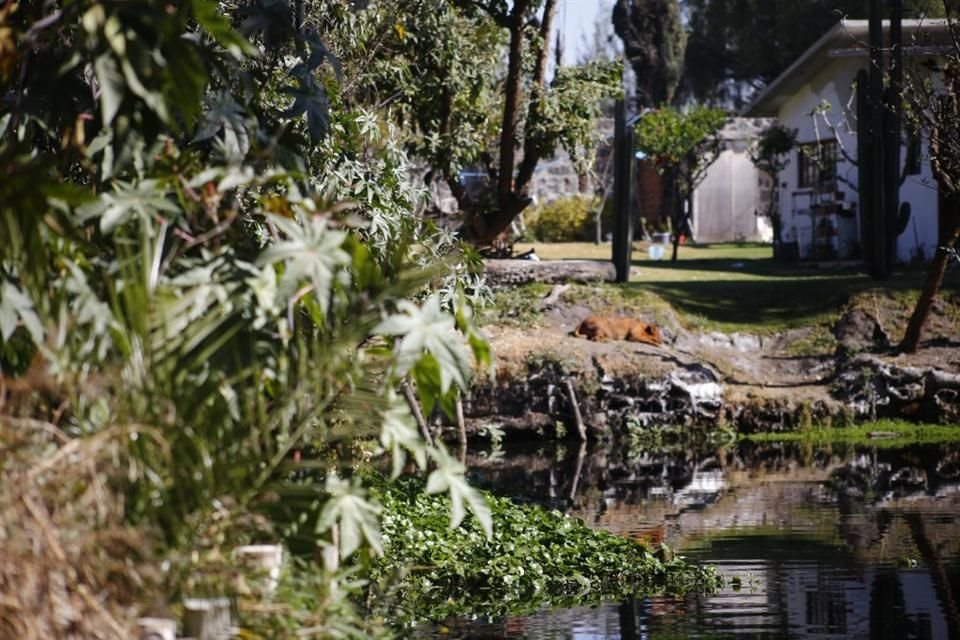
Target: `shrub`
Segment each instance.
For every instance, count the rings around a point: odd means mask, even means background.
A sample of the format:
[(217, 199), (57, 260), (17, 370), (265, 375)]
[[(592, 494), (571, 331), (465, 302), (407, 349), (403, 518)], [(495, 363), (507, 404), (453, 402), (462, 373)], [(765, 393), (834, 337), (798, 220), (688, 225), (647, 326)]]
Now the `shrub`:
[(594, 237), (595, 211), (599, 204), (596, 198), (581, 196), (568, 196), (535, 206), (524, 214), (528, 234), (534, 239), (545, 242), (562, 242), (588, 240)]

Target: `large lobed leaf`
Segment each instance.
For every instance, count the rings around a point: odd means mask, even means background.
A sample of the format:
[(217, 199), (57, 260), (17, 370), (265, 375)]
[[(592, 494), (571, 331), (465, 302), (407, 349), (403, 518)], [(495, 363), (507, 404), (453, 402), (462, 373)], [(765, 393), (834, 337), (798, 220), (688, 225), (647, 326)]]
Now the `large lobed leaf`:
[(302, 281), (308, 280), (313, 288), (313, 293), (324, 313), (328, 312), (330, 296), (335, 277), (348, 275), (344, 269), (352, 263), (351, 257), (342, 247), (348, 233), (328, 228), (326, 217), (315, 216), (305, 221), (303, 225), (284, 217), (274, 215), (269, 218), (283, 233), (285, 238), (269, 246), (258, 258), (257, 265), (284, 263), (285, 270), (280, 282), (281, 295), (290, 296), (296, 293)]
[(383, 551), (381, 542), (379, 517), (381, 512), (380, 506), (367, 500), (367, 492), (355, 478), (352, 482), (331, 474), (326, 481), (325, 488), (329, 495), (317, 523), (317, 532), (321, 533), (331, 529), (335, 524), (339, 525), (339, 538), (340, 554), (343, 559), (347, 558), (359, 549), (364, 540), (377, 555), (382, 555)]
[(465, 390), (470, 369), (470, 362), (463, 345), (462, 337), (456, 332), (454, 316), (442, 309), (439, 296), (434, 294), (420, 307), (409, 301), (398, 301), (399, 313), (389, 316), (373, 330), (379, 334), (399, 337), (396, 347), (396, 374), (403, 376), (418, 364), (427, 353), (436, 363), (441, 392), (445, 394), (453, 383)]

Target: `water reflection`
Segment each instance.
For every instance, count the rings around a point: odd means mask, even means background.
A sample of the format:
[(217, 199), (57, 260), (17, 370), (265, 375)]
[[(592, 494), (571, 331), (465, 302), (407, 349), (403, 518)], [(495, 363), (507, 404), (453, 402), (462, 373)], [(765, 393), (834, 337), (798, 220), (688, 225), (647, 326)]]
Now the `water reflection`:
[(479, 456), (468, 460), (473, 482), (514, 498), (568, 511), (594, 527), (636, 538), (663, 543), (689, 557), (717, 564), (728, 578), (739, 578), (739, 591), (730, 586), (714, 597), (648, 598), (590, 608), (540, 612), (536, 615), (496, 620), (457, 621), (442, 629), (432, 626), (421, 629), (423, 636), (531, 638), (910, 638), (927, 639), (960, 638), (960, 464), (960, 445), (931, 445), (890, 449), (848, 446), (762, 445), (746, 444), (708, 452), (689, 448), (642, 452), (569, 452), (515, 451), (496, 461)]

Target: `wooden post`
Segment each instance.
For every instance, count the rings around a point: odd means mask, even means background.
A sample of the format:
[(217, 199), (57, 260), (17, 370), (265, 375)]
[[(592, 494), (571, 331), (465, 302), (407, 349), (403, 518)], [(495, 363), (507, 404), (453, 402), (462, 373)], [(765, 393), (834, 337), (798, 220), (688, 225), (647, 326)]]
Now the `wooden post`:
[(568, 396), (572, 409), (580, 440), (584, 443), (587, 439), (587, 434), (580, 410), (572, 381), (568, 377), (565, 381), (566, 388)]
[[(883, 183), (886, 165), (884, 151), (884, 104), (883, 75), (884, 71), (882, 10), (883, 0), (870, 0), (869, 29), (870, 58), (869, 77), (869, 110), (870, 134), (873, 140), (871, 152), (866, 160), (870, 165), (869, 183), (865, 186), (870, 192), (871, 247), (872, 251), (871, 274), (874, 279), (886, 279), (890, 276), (891, 258), (889, 253), (886, 198), (887, 190)], [(861, 185), (862, 192), (865, 185)]]
[(872, 199), (873, 191), (869, 186), (873, 183), (872, 170), (872, 163), (867, 159), (872, 157), (874, 143), (870, 128), (870, 115), (869, 76), (867, 71), (861, 69), (856, 75), (857, 107), (857, 144), (860, 233), (862, 257), (866, 269), (871, 275), (874, 271), (874, 239), (873, 218), (876, 208)]
[(585, 441), (581, 441), (576, 463), (574, 477), (571, 486), (569, 497), (571, 503), (574, 501), (578, 488), (579, 483), (586, 454), (587, 443)]
[(892, 267), (897, 255), (897, 237), (904, 230), (899, 227), (900, 207), (900, 177), (901, 143), (903, 100), (901, 93), (903, 86), (902, 25), (902, 0), (887, 0), (892, 8), (889, 29), (889, 85), (885, 87), (883, 115), (884, 119), (883, 144), (884, 176), (882, 181), (885, 189), (884, 200), (886, 270), (888, 274), (892, 272)]

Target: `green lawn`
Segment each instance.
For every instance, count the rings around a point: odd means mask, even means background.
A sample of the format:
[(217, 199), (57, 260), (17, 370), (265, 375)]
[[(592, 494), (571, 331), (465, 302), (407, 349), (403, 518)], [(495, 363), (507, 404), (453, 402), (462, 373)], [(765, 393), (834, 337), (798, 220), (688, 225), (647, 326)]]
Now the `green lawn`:
[[(690, 245), (680, 247), (678, 257), (681, 261), (720, 259), (740, 260), (744, 259), (757, 260), (772, 257), (771, 245), (756, 243), (728, 243), (730, 244)], [(515, 253), (522, 253), (533, 248), (541, 259), (547, 260), (564, 259), (596, 259), (609, 260), (612, 256), (611, 243), (596, 244), (587, 242), (567, 242), (565, 243), (517, 243), (514, 249)], [(635, 264), (646, 261), (650, 242), (635, 242), (633, 258)], [(671, 254), (668, 246), (666, 256)]]
[[(678, 261), (647, 259), (647, 244), (637, 242), (634, 253), (634, 273), (629, 284), (623, 286), (623, 295), (654, 293), (672, 306), (689, 325), (726, 331), (745, 330), (756, 332), (771, 332), (796, 327), (832, 323), (841, 309), (853, 296), (874, 290), (885, 298), (884, 307), (895, 307), (903, 311), (909, 308), (923, 282), (923, 270), (908, 269), (897, 272), (889, 281), (882, 283), (872, 280), (855, 266), (819, 268), (801, 265), (781, 265), (773, 262), (771, 246), (753, 243), (680, 246)], [(610, 259), (610, 244), (596, 245), (588, 243), (559, 243), (555, 244), (517, 245), (517, 251), (524, 251), (533, 247), (542, 259)], [(948, 277), (945, 288), (956, 292), (960, 276), (955, 269)]]

